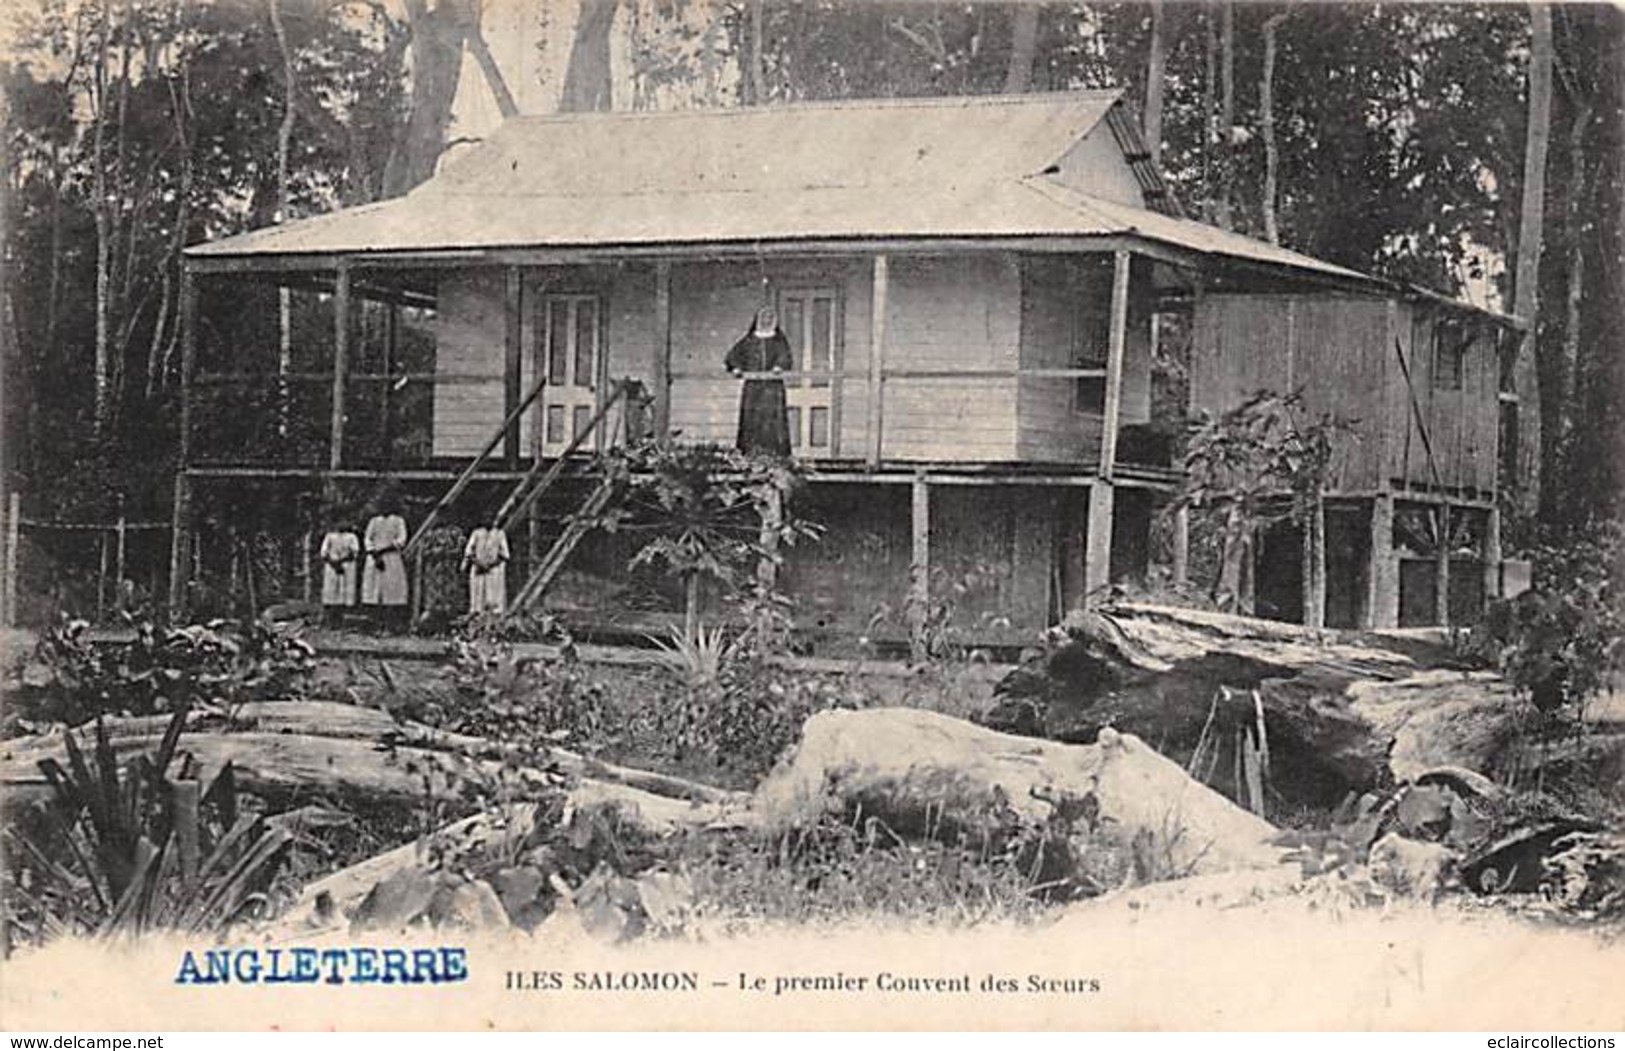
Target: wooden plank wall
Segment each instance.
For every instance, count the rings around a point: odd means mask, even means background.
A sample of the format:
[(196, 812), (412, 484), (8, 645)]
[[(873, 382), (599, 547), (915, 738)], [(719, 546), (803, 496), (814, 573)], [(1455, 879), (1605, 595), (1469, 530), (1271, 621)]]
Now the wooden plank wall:
[(1383, 349), (1387, 336), (1387, 305), (1380, 300), (1306, 296), (1287, 298), (1288, 316), (1292, 335), (1289, 367), (1292, 389), (1302, 389), (1305, 412), (1311, 420), (1327, 414), (1350, 421), (1359, 441), (1339, 443), (1333, 462), (1334, 487), (1344, 491), (1369, 491), (1380, 487), (1384, 436), (1392, 430), (1384, 395), (1393, 348)]
[[(1112, 256), (1096, 254), (1079, 256), (1026, 256), (1022, 257), (1020, 363), (1022, 368), (1071, 368), (1076, 313), (1101, 317), (1100, 333), (1108, 334), (1112, 281)], [(1074, 380), (1022, 376), (1018, 389), (1018, 443), (1020, 459), (1047, 462), (1092, 462), (1097, 459), (1101, 436), (1102, 416), (1075, 410)], [(1130, 308), (1122, 383), (1121, 423), (1130, 424), (1149, 422), (1151, 361), (1150, 332), (1151, 297), (1150, 269), (1141, 261), (1131, 271)]]
[[(930, 487), (932, 599), (951, 603), (954, 627), (967, 633), (1045, 627), (1049, 618), (1051, 581), (1055, 570), (1056, 518), (1067, 495), (1060, 490), (1016, 486), (999, 489), (940, 485)], [(904, 627), (911, 552), (909, 486), (822, 483), (799, 494), (796, 513), (825, 527), (821, 539), (786, 549), (779, 585), (796, 599), (797, 618), (812, 625), (863, 633), (877, 612), (888, 611), (884, 621), (894, 632)]]
[[(504, 322), (503, 274), (499, 267), (449, 271), (440, 278), (437, 295), (434, 410), (432, 451), (435, 456), (471, 457), (479, 451), (505, 416), (503, 374)], [(448, 383), (438, 379), (450, 376), (489, 376), (489, 381)]]
[[(1445, 486), (1492, 491), (1496, 485), (1498, 429), (1498, 370), (1491, 327), (1483, 323), (1463, 363), (1463, 381), (1461, 390), (1440, 389), (1434, 374), (1434, 327), (1442, 312), (1429, 304), (1403, 304), (1396, 310), (1395, 331), (1405, 349), (1417, 402), (1431, 442), (1434, 459)], [(1433, 486), (1434, 476), (1409, 399), (1410, 393), (1395, 361), (1391, 402), (1403, 425), (1393, 428), (1388, 451), (1389, 476), (1413, 484)]]
[[(836, 457), (859, 458), (868, 446), (869, 258), (676, 263), (672, 268), (672, 426), (689, 440), (728, 443), (735, 435), (740, 385), (722, 369), (727, 350), (744, 333), (762, 296), (764, 275), (777, 287), (832, 287), (842, 302), (842, 395)], [(1018, 379), (974, 374), (963, 377), (891, 375), (885, 382), (884, 458), (895, 461), (1003, 462), (1018, 459), (1089, 461), (1098, 440), (1098, 424), (1071, 412), (1070, 380), (1032, 381), (1033, 396), (1018, 413)], [(1015, 255), (897, 256), (891, 260), (885, 362), (887, 372), (1016, 370), (1022, 354), (1022, 278)], [(486, 268), (448, 273), (441, 281), (436, 322), (436, 375), (489, 377), (487, 381), (436, 385), (433, 453), (438, 456), (472, 456), (503, 418), (503, 306), (501, 269)], [(535, 306), (547, 291), (604, 295), (611, 377), (652, 378), (655, 356), (653, 264), (527, 270), (524, 283), (523, 390), (533, 381), (536, 347)], [(1148, 312), (1138, 308), (1125, 375), (1124, 419), (1145, 420), (1149, 411)], [(1050, 362), (1036, 342), (1028, 365), (1067, 367), (1070, 361)], [(524, 421), (521, 448), (530, 450), (531, 420)], [(1100, 294), (1109, 294), (1109, 271)]]
[(1387, 374), (1388, 305), (1384, 300), (1326, 295), (1209, 295), (1199, 299), (1195, 313), (1190, 386), (1192, 409), (1219, 415), (1262, 388), (1283, 393), (1302, 391), (1308, 414), (1333, 413), (1353, 421), (1357, 441), (1344, 442), (1334, 465), (1334, 487), (1341, 490), (1373, 489), (1379, 482), (1392, 406)]
[[(1007, 254), (892, 258), (884, 359), (886, 371), (1013, 370), (1017, 367), (1020, 325), (1020, 280), (1016, 256)], [(1017, 458), (1016, 378), (979, 376), (932, 378), (887, 378), (884, 391), (883, 456), (889, 460), (1009, 461)]]
[(1146, 207), (1143, 191), (1106, 121), (1102, 120), (1060, 159), (1058, 176), (1059, 180), (1075, 189), (1093, 196), (1141, 208)]

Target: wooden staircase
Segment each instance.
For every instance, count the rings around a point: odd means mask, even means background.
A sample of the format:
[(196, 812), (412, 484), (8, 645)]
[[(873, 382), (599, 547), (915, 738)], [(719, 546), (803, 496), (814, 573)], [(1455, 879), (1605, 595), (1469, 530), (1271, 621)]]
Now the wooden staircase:
[[(538, 601), (617, 494), (618, 480), (603, 470), (604, 450), (600, 449), (571, 477), (599, 477), (579, 509), (563, 517), (564, 527), (546, 554), (534, 567), (509, 606), (509, 613), (525, 610)], [(566, 473), (573, 457), (618, 403), (629, 398), (637, 383), (631, 380), (615, 381), (608, 397), (560, 454), (550, 460), (538, 456), (533, 466), (516, 483), (494, 518), (495, 526), (507, 533)], [(416, 562), (416, 580), (422, 581), (422, 543), (431, 528), (464, 490), (526, 408), (536, 400), (546, 383), (544, 376), (500, 426), (482, 450), (450, 486), (411, 537), (403, 551)]]

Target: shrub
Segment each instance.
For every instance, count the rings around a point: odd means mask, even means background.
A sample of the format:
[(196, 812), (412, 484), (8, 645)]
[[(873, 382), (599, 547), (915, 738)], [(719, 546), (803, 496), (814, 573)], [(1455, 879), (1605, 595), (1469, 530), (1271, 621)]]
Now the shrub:
[(285, 698), (302, 692), (314, 667), (314, 650), (294, 633), (261, 621), (239, 622), (221, 620), (165, 631), (146, 621), (136, 623), (134, 639), (123, 643), (93, 642), (87, 621), (66, 618), (40, 639), (32, 661), (24, 669), (14, 713), (24, 720), (75, 725), (100, 714), (145, 715), (174, 711), (181, 707), (225, 711), (249, 701)]
[(6, 828), (8, 862), (3, 895), (7, 925), (39, 942), (61, 935), (135, 933), (158, 928), (212, 933), (263, 911), (268, 889), (287, 856), (292, 836), (287, 828), (241, 809), (232, 766), (226, 764), (206, 787), (199, 782), (190, 757), (179, 746), (188, 708), (184, 705), (175, 712), (157, 752), (132, 758), (121, 769), (104, 724), (97, 720), (92, 753), (87, 758), (74, 733), (66, 734), (67, 767), (50, 758), (40, 763), (54, 794), (51, 808)]

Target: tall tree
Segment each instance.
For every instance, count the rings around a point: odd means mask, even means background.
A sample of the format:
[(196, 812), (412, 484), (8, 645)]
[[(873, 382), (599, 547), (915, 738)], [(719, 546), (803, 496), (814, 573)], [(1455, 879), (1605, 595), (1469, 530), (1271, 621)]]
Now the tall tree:
[(1147, 51), (1144, 124), (1145, 137), (1153, 165), (1160, 165), (1163, 130), (1163, 114), (1165, 83), (1165, 19), (1164, 0), (1150, 0), (1150, 34)]
[(445, 146), (461, 71), (463, 51), (469, 32), (478, 25), (479, 14), (473, 0), (438, 0), (432, 8), (426, 0), (404, 0), (410, 28), (411, 89), (408, 116), (396, 139), (384, 176), (384, 196), (398, 196), (430, 177)]
[(1035, 2), (1018, 3), (1012, 14), (1011, 46), (1003, 92), (1008, 94), (1025, 92), (1031, 87), (1038, 29), (1039, 7)]
[(1233, 0), (1220, 0), (1221, 8), (1219, 54), (1220, 69), (1219, 168), (1219, 185), (1217, 211), (1217, 221), (1222, 228), (1229, 230), (1234, 226), (1232, 211), (1234, 197), (1235, 125), (1235, 14)]
[(612, 108), (612, 79), (610, 38), (616, 15), (617, 0), (580, 0), (577, 20), (559, 106), (561, 111), (572, 112), (608, 110)]
[(1541, 419), (1536, 358), (1539, 301), (1538, 286), (1542, 247), (1546, 173), (1552, 89), (1552, 27), (1550, 6), (1543, 2), (1530, 3), (1531, 39), (1528, 77), (1528, 112), (1514, 284), (1514, 312), (1528, 324), (1518, 351), (1515, 366), (1520, 442), (1517, 454), (1518, 477), (1513, 496), (1520, 513), (1531, 517), (1539, 505)]
[(1264, 50), (1260, 89), (1260, 129), (1265, 152), (1265, 170), (1262, 200), (1262, 208), (1265, 238), (1272, 244), (1278, 244), (1280, 240), (1276, 209), (1277, 187), (1279, 160), (1276, 136), (1274, 104), (1274, 85), (1277, 54), (1277, 38), (1280, 25), (1288, 16), (1288, 10), (1271, 14), (1265, 21), (1262, 28)]

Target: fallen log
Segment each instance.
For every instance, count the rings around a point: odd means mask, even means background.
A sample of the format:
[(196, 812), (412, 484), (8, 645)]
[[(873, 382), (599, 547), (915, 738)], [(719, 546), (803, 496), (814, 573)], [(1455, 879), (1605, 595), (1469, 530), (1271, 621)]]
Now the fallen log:
[[(205, 760), (241, 757), (239, 773), (259, 779), (260, 788), (281, 798), (290, 787), (276, 772), (277, 736), (306, 738), (316, 742), (294, 757), (295, 773), (314, 764), (322, 774), (320, 785), (368, 795), (399, 795), (399, 780), (378, 773), (379, 756), (390, 752), (414, 767), (467, 760), (483, 773), (500, 772), (506, 760), (517, 760), (520, 768), (552, 767), (577, 778), (617, 783), (672, 799), (738, 807), (746, 798), (741, 794), (667, 775), (612, 764), (554, 746), (543, 754), (515, 745), (396, 720), (386, 711), (336, 702), (312, 701), (247, 702), (225, 714), (203, 710), (188, 715), (188, 732), (181, 737), (181, 751), (193, 751), (209, 771), (218, 767)], [(62, 733), (56, 732), (0, 742), (0, 785), (24, 799), (38, 798), (45, 785), (37, 763), (45, 758), (63, 759)], [(110, 742), (119, 757), (157, 749), (171, 715), (104, 718)], [(359, 756), (356, 772), (330, 770), (331, 764)], [(94, 740), (94, 723), (74, 729), (82, 745)], [(350, 742), (328, 747), (320, 741)], [(234, 745), (217, 743), (221, 738), (238, 742)], [(243, 767), (251, 758), (259, 765)], [(282, 752), (294, 749), (283, 742)]]
[[(191, 757), (197, 778), (210, 781), (227, 762), (232, 764), (239, 787), (279, 806), (294, 806), (313, 798), (334, 797), (371, 801), (449, 801), (461, 798), (457, 783), (462, 776), (515, 776), (538, 785), (546, 783), (546, 773), (533, 770), (509, 770), (500, 761), (468, 759), (423, 749), (387, 748), (373, 741), (298, 734), (252, 732), (183, 734), (176, 755)], [(0, 784), (8, 805), (48, 797), (51, 788), (37, 763), (41, 749), (35, 746), (25, 755), (0, 761)], [(161, 737), (122, 737), (110, 743), (118, 760), (157, 751)], [(47, 755), (61, 756), (60, 737), (54, 749), (45, 749)]]
[[(1238, 616), (1132, 604), (1069, 616), (1062, 641), (1043, 657), (1013, 672), (998, 685), (1000, 702), (987, 717), (989, 726), (1069, 742), (1091, 742), (1107, 726), (1137, 734), (1215, 786), (1242, 798), (1241, 751), (1267, 745), (1271, 790), (1292, 806), (1331, 808), (1350, 795), (1384, 788), (1440, 766), (1494, 774), (1497, 753), (1514, 731), (1520, 707), (1497, 675), (1462, 669), (1443, 648), (1363, 633), (1317, 630)], [(1255, 732), (1262, 709), (1265, 741)]]
[(1052, 828), (1064, 836), (1063, 826), (1088, 825), (1079, 832), (1106, 830), (1122, 844), (1147, 854), (1141, 860), (1155, 865), (1154, 878), (1276, 865), (1282, 852), (1270, 844), (1278, 830), (1197, 782), (1135, 737), (1106, 730), (1095, 745), (1073, 745), (1009, 735), (936, 713), (914, 709), (873, 709), (861, 711), (824, 711), (809, 718), (792, 756), (759, 787), (754, 803), (764, 828), (783, 829), (805, 825), (827, 815), (863, 814), (878, 817), (903, 836), (968, 834), (994, 841), (1017, 826)]

